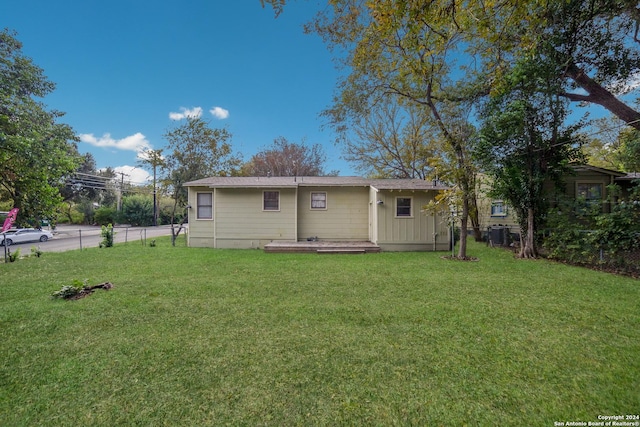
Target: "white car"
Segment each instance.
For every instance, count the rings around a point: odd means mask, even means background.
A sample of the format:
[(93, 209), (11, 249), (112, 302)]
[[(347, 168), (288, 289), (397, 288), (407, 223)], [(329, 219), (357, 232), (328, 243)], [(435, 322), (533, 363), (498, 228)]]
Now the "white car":
[(0, 234), (0, 245), (5, 245), (9, 246), (13, 244), (29, 242), (45, 242), (49, 239), (53, 237), (52, 233), (48, 231), (31, 228), (26, 228), (24, 229), (11, 230), (6, 233), (6, 238), (4, 234)]

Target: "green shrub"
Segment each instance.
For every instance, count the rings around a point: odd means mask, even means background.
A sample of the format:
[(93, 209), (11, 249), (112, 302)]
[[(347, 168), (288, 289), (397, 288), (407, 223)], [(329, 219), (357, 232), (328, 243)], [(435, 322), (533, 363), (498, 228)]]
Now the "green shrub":
[(43, 253), (40, 247), (34, 247), (36, 246), (32, 247), (31, 248), (31, 255), (39, 258), (42, 254)]
[(10, 262), (14, 262), (20, 259), (21, 249), (22, 248), (18, 248), (12, 253), (10, 249), (8, 251), (8, 257)]
[(114, 233), (112, 224), (108, 224), (107, 226), (102, 225), (101, 230), (101, 235), (103, 239), (100, 244), (99, 246), (100, 248), (107, 247), (112, 247), (114, 243)]
[(149, 226), (153, 224), (153, 202), (150, 197), (143, 195), (134, 195), (123, 198), (122, 207), (118, 220), (122, 223), (130, 224), (133, 226)]
[(65, 285), (58, 291), (52, 292), (52, 298), (56, 298), (67, 299), (71, 298), (77, 295), (85, 289), (86, 283), (76, 279), (72, 283), (71, 285)]
[[(625, 270), (640, 270), (640, 266), (633, 262), (629, 254), (640, 251), (640, 187), (631, 194), (629, 198), (618, 203), (612, 203), (611, 213), (602, 213), (600, 205), (589, 206), (580, 201), (569, 202), (565, 201), (557, 208), (551, 210), (547, 216), (549, 228), (544, 240), (544, 247), (551, 258), (578, 264), (603, 265)], [(612, 188), (609, 193), (616, 194), (616, 189)]]
[(94, 220), (96, 224), (101, 225), (106, 225), (115, 223), (116, 221), (117, 212), (115, 208), (109, 207), (101, 207), (96, 209), (94, 213)]

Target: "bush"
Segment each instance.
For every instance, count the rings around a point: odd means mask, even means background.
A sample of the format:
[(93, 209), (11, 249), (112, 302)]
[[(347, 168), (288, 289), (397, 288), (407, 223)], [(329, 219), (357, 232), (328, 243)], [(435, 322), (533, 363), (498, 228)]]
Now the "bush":
[(77, 295), (85, 289), (86, 283), (75, 279), (71, 285), (65, 285), (58, 291), (52, 292), (52, 298), (56, 298), (67, 299), (71, 298)]
[(18, 248), (12, 253), (10, 249), (9, 249), (8, 253), (8, 257), (10, 262), (14, 262), (20, 259), (21, 252), (21, 248)]
[(94, 213), (94, 220), (96, 224), (101, 225), (105, 225), (112, 224), (116, 222), (117, 212), (115, 208), (107, 207), (101, 207), (96, 209)]
[(153, 202), (150, 197), (143, 195), (132, 195), (123, 199), (121, 211), (118, 218), (121, 223), (131, 224), (133, 226), (149, 226), (153, 224)]
[(638, 261), (633, 259), (640, 251), (640, 187), (627, 199), (617, 204), (612, 204), (611, 213), (600, 213), (600, 205), (585, 208), (585, 204), (580, 202), (565, 202), (558, 208), (551, 210), (548, 216), (548, 224), (550, 228), (544, 240), (544, 247), (551, 258), (578, 264), (600, 265), (626, 271), (640, 271)]
[(102, 225), (101, 230), (101, 235), (103, 238), (99, 246), (100, 248), (107, 247), (112, 247), (114, 243), (114, 233), (112, 224), (108, 224), (107, 226)]

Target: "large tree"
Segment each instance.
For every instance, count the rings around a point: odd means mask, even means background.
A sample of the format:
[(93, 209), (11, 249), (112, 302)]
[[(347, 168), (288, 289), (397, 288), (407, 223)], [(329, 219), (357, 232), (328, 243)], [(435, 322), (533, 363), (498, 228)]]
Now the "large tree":
[(354, 116), (343, 142), (343, 150), (346, 160), (351, 162), (361, 174), (375, 177), (414, 178), (425, 179), (439, 177), (435, 165), (443, 155), (440, 141), (434, 137), (439, 132), (433, 126), (430, 116), (422, 109), (410, 104), (399, 103), (395, 97), (389, 97), (372, 107), (368, 113)]
[(326, 159), (326, 155), (323, 148), (320, 144), (314, 144), (309, 146), (304, 143), (297, 143), (289, 142), (285, 137), (280, 137), (275, 139), (272, 145), (256, 154), (242, 167), (242, 174), (249, 176), (320, 176), (325, 175), (324, 166)]
[(164, 177), (163, 181), (166, 187), (170, 189), (174, 203), (171, 220), (174, 242), (182, 227), (182, 223), (175, 232), (173, 226), (179, 209), (183, 209), (187, 204), (187, 191), (183, 185), (187, 182), (212, 176), (228, 176), (237, 174), (241, 163), (240, 157), (232, 152), (232, 147), (230, 143), (231, 135), (225, 128), (211, 128), (209, 122), (199, 117), (189, 117), (182, 123), (170, 129), (163, 136), (168, 142), (167, 148), (168, 153), (164, 160), (163, 167)]
[[(564, 81), (558, 88), (558, 94), (573, 102), (598, 104), (636, 129), (640, 129), (640, 113), (621, 99), (618, 95), (634, 88), (633, 82), (640, 71), (640, 9), (636, 0), (568, 0), (564, 1), (506, 0), (488, 2), (483, 0), (453, 1), (420, 0), (411, 2), (391, 0), (377, 0), (365, 2), (358, 0), (332, 0), (335, 20), (327, 20), (326, 15), (320, 18), (330, 25), (335, 37), (353, 37), (354, 31), (344, 29), (344, 24), (359, 20), (362, 15), (375, 14), (377, 20), (392, 20), (408, 8), (413, 37), (427, 41), (421, 37), (421, 27), (427, 25), (441, 34), (444, 40), (450, 40), (444, 45), (425, 45), (429, 50), (457, 49), (460, 54), (472, 59), (465, 64), (464, 73), (476, 72), (482, 78), (481, 85), (487, 93), (501, 83), (502, 77), (517, 61), (533, 54), (540, 60), (556, 66), (557, 76)], [(260, 0), (263, 5), (270, 4), (278, 14), (282, 12), (286, 0)], [(405, 35), (402, 26), (397, 26), (398, 44)], [(441, 21), (432, 21), (434, 11)], [(447, 20), (449, 25), (439, 25), (443, 20)]]
[(48, 110), (39, 99), (54, 91), (55, 85), (44, 76), (43, 70), (21, 53), (22, 44), (16, 39), (15, 33), (5, 30), (0, 33), (0, 199), (9, 200), (20, 209), (19, 222), (29, 222), (34, 223), (41, 218), (53, 217), (58, 203), (62, 200), (59, 189), (66, 176), (75, 170), (79, 162), (79, 156), (75, 142), (77, 138), (69, 126), (57, 122), (64, 113)]
[[(451, 154), (456, 172), (451, 174), (461, 199), (461, 233), (466, 237), (469, 214), (472, 210), (474, 190), (474, 170), (469, 153), (473, 132), (468, 132), (472, 127), (466, 119), (474, 92), (469, 90), (468, 77), (453, 79), (457, 53), (455, 49), (461, 37), (460, 29), (453, 26), (446, 10), (451, 2), (412, 2), (337, 0), (331, 2), (332, 7), (321, 13), (310, 28), (320, 34), (331, 48), (347, 53), (345, 62), (351, 72), (342, 80), (333, 106), (326, 113), (334, 127), (349, 126), (355, 117), (370, 114), (371, 109), (390, 96), (421, 109), (428, 114), (435, 130), (433, 137), (441, 140), (447, 147), (446, 151)], [(462, 239), (457, 257), (466, 259), (466, 239)]]
[[(462, 138), (445, 113), (461, 101), (474, 103), (487, 95), (508, 92), (509, 79), (522, 62), (535, 58), (556, 93), (551, 94), (569, 101), (602, 105), (635, 129), (640, 129), (640, 113), (622, 101), (618, 94), (629, 88), (640, 71), (640, 56), (638, 52), (640, 10), (635, 0), (571, 0), (552, 2), (509, 0), (490, 2), (482, 0), (455, 1), (445, 0), (418, 0), (409, 2), (397, 0), (330, 0), (329, 5), (308, 28), (321, 34), (336, 52), (345, 52), (344, 63), (350, 67), (350, 74), (342, 82), (334, 111), (338, 120), (343, 120), (346, 112), (361, 113), (375, 96), (400, 96), (424, 106), (431, 112), (444, 140), (449, 143), (459, 166), (458, 183), (463, 198), (462, 227), (463, 232), (473, 193), (472, 164), (468, 160), (470, 141)], [(285, 0), (261, 0), (272, 5), (278, 14), (282, 11)], [(461, 244), (459, 256), (463, 256), (464, 248)]]
[(522, 237), (520, 254), (521, 258), (536, 258), (538, 254), (536, 246), (536, 233), (549, 206), (551, 194), (548, 187), (550, 183), (559, 184), (563, 175), (567, 173), (570, 160), (579, 160), (579, 142), (574, 134), (579, 124), (566, 126), (567, 102), (558, 94), (555, 70), (545, 68), (536, 57), (519, 62), (505, 78), (506, 82), (500, 92), (493, 93), (484, 109), (484, 123), (480, 140), (476, 147), (476, 154), (493, 180), (493, 195), (507, 201), (515, 210), (519, 219)]

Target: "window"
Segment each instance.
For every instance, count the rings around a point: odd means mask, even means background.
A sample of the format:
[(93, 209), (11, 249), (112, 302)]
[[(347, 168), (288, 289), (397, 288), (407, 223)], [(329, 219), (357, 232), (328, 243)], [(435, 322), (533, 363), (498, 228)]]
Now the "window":
[(197, 219), (213, 219), (213, 212), (212, 208), (213, 206), (212, 193), (197, 193)]
[(583, 199), (590, 203), (601, 203), (602, 199), (603, 188), (601, 183), (577, 183), (577, 198)]
[(496, 200), (498, 201), (493, 201), (491, 205), (491, 216), (494, 217), (503, 217), (507, 215), (507, 206), (500, 200)]
[(279, 191), (263, 191), (263, 210), (268, 211), (279, 211)]
[(602, 208), (603, 196), (603, 183), (578, 183), (576, 190), (576, 198), (581, 201), (585, 202), (585, 208), (590, 208), (594, 206)]
[(407, 197), (396, 197), (396, 217), (412, 217), (412, 199)]
[(324, 210), (328, 209), (327, 208), (327, 193), (325, 192), (312, 192), (311, 195), (311, 209)]

